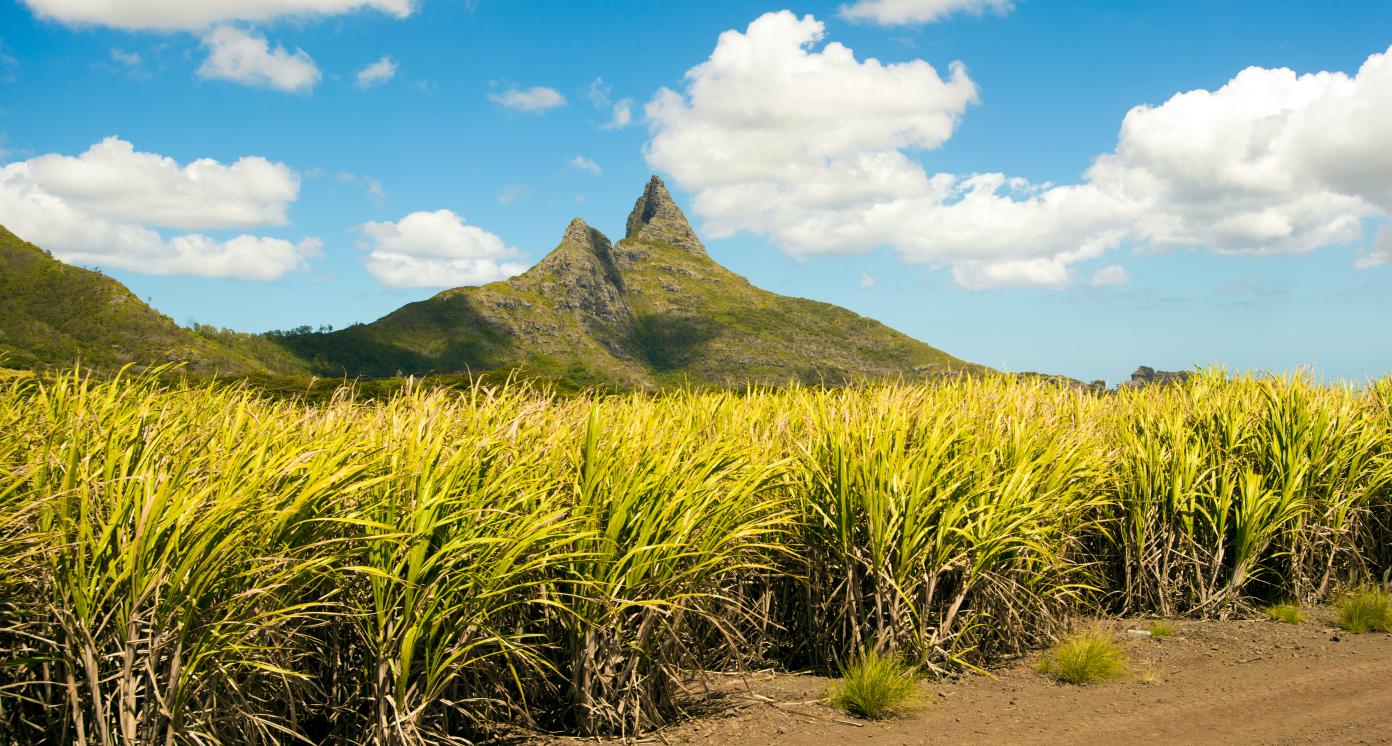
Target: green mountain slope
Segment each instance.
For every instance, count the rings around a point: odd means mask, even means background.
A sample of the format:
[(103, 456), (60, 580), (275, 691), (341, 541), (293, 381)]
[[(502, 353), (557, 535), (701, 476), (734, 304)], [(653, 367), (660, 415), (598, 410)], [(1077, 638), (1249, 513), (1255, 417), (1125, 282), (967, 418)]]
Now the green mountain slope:
[(215, 340), (181, 327), (140, 300), (122, 284), (99, 273), (65, 264), (0, 226), (0, 367), (31, 369), (70, 366), (79, 361), (86, 367), (111, 371), (127, 363), (146, 364), (187, 361), (190, 371), (204, 374), (285, 373), (308, 372), (305, 364), (268, 340), (251, 335), (221, 332)]
[(862, 377), (925, 376), (977, 367), (840, 307), (763, 291), (713, 261), (660, 180), (653, 176), (629, 217), (626, 237), (615, 244), (577, 218), (568, 226), (559, 246), (529, 271), (505, 281), (444, 291), (430, 299), (407, 305), (375, 322), (329, 333), (297, 335), (278, 339), (321, 374), (378, 376), (439, 374), (517, 368), (582, 384), (600, 383), (629, 388), (685, 382), (737, 386), (752, 382), (777, 384), (792, 381), (840, 383)]

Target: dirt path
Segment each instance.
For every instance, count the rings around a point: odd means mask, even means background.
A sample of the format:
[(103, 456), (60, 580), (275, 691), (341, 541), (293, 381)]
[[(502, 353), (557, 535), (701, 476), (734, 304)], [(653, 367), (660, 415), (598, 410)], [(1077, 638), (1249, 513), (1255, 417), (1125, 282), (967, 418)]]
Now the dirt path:
[(972, 676), (959, 683), (924, 682), (927, 706), (913, 716), (882, 723), (859, 723), (821, 703), (829, 681), (805, 675), (762, 674), (724, 685), (731, 706), (722, 714), (677, 725), (640, 740), (646, 743), (691, 744), (794, 744), (798, 746), (881, 744), (1037, 743), (1042, 744), (1363, 744), (1392, 743), (1392, 634), (1349, 635), (1330, 628), (1328, 610), (1316, 610), (1304, 625), (1294, 626), (1267, 621), (1177, 622), (1175, 636), (1158, 640), (1126, 633), (1125, 629), (1145, 626), (1140, 622), (1114, 624), (1132, 659), (1135, 675), (1114, 683), (1084, 687), (1056, 685), (1033, 672), (1033, 659), (1022, 660), (995, 672), (995, 677)]

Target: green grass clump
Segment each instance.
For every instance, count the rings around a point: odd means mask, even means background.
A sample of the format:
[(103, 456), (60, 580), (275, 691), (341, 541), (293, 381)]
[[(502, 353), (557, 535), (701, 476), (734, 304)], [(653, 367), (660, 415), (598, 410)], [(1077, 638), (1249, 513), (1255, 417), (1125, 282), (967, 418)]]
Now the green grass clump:
[(1304, 616), (1300, 607), (1294, 603), (1280, 603), (1265, 608), (1264, 610), (1267, 616), (1273, 620), (1288, 624), (1301, 624), (1304, 620)]
[(1365, 588), (1350, 593), (1340, 601), (1336, 625), (1347, 631), (1355, 633), (1392, 631), (1392, 594), (1377, 588)]
[(921, 703), (921, 691), (918, 687), (914, 670), (893, 657), (872, 652), (859, 656), (842, 669), (842, 682), (833, 688), (829, 698), (832, 705), (854, 716), (869, 719), (882, 719), (903, 714)]
[(1047, 652), (1037, 665), (1037, 671), (1062, 683), (1075, 684), (1095, 683), (1121, 677), (1127, 673), (1128, 663), (1126, 654), (1109, 634), (1101, 630), (1094, 630), (1065, 638)]
[(1164, 638), (1174, 635), (1177, 631), (1175, 626), (1170, 622), (1163, 620), (1157, 620), (1150, 625), (1148, 630), (1152, 638)]

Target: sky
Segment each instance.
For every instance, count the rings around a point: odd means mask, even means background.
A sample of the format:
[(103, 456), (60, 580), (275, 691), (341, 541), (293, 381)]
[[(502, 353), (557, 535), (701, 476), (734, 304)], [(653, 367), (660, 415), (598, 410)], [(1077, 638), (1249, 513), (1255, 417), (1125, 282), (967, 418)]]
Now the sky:
[(615, 239), (650, 173), (661, 175), (718, 261), (766, 289), (846, 306), (962, 358), (1002, 369), (1120, 381), (1139, 365), (1288, 371), (1305, 366), (1322, 378), (1360, 381), (1392, 371), (1392, 2), (989, 0), (860, 0), (798, 3), (445, 0), (0, 0), (0, 223), (70, 263), (102, 269), (174, 319), (251, 331), (366, 322), (448, 287), (498, 280), (525, 270), (553, 248), (576, 215)]

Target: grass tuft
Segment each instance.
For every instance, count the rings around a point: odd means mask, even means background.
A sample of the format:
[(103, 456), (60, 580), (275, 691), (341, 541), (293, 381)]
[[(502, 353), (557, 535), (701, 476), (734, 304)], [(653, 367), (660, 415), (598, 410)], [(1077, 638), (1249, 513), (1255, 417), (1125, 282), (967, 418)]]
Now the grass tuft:
[(1157, 620), (1150, 625), (1148, 630), (1152, 638), (1162, 638), (1169, 637), (1175, 634), (1177, 630), (1175, 626), (1170, 622), (1163, 620)]
[(1074, 635), (1059, 642), (1042, 657), (1037, 666), (1037, 671), (1059, 682), (1078, 685), (1101, 682), (1124, 676), (1128, 670), (1127, 655), (1110, 635), (1100, 629)]
[(1392, 631), (1392, 594), (1377, 588), (1363, 588), (1350, 593), (1340, 601), (1336, 625), (1345, 630), (1356, 633)]
[(872, 652), (859, 656), (842, 669), (842, 681), (832, 689), (829, 698), (832, 705), (856, 717), (871, 719), (882, 719), (903, 714), (921, 704), (922, 700), (914, 670), (893, 657)]
[(1292, 603), (1281, 603), (1266, 607), (1264, 611), (1267, 616), (1273, 620), (1288, 624), (1298, 625), (1304, 622), (1304, 615), (1299, 605)]

